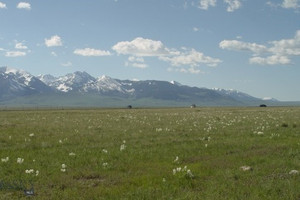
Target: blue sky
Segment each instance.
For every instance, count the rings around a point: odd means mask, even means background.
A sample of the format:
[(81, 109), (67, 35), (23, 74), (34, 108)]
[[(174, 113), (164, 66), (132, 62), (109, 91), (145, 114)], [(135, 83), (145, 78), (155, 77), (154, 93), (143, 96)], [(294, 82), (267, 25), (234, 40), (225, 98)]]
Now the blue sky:
[(106, 75), (120, 79), (158, 80), (175, 81), (192, 86), (212, 88), (236, 89), (257, 97), (271, 97), (286, 101), (291, 100), (300, 100), (300, 0), (120, 0), (74, 0), (56, 0), (46, 1), (34, 0), (28, 1), (6, 0), (0, 0), (0, 66), (8, 66), (25, 70), (34, 75), (43, 74), (50, 74), (58, 76), (77, 71), (85, 71), (96, 77)]

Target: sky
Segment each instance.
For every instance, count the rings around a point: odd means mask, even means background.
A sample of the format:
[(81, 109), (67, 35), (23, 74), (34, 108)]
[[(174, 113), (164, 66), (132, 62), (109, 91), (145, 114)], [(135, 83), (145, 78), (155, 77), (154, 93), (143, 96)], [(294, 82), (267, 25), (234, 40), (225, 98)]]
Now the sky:
[(123, 80), (155, 80), (176, 81), (185, 85), (209, 88), (235, 89), (260, 98), (275, 98), (282, 101), (300, 101), (300, 0), (72, 0), (53, 0), (49, 1), (33, 0), (24, 1), (14, 0), (0, 0), (0, 66), (7, 66), (27, 71), (33, 75), (46, 74), (60, 76), (77, 71), (84, 71), (95, 77), (104, 75)]

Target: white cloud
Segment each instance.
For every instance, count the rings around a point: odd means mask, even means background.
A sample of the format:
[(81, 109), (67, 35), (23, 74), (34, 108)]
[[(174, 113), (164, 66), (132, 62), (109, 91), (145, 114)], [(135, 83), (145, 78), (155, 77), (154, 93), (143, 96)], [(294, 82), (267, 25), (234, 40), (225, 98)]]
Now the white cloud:
[(216, 6), (216, 0), (200, 0), (198, 8), (199, 7), (200, 9), (207, 10), (211, 5), (212, 7)]
[(219, 59), (214, 58), (207, 56), (206, 56), (201, 52), (199, 52), (194, 49), (192, 49), (192, 50), (184, 52), (181, 52), (180, 55), (178, 55), (170, 57), (160, 57), (161, 60), (165, 61), (170, 62), (172, 66), (191, 66), (193, 67), (201, 65), (199, 64), (204, 64), (210, 66), (216, 66), (220, 63), (223, 62)]
[(199, 28), (195, 27), (193, 27), (193, 31), (196, 32), (200, 31), (199, 30)]
[(69, 61), (65, 63), (61, 63), (62, 66), (67, 67), (71, 67), (72, 66), (72, 62)]
[(31, 4), (27, 2), (22, 2), (18, 3), (17, 7), (18, 9), (22, 9), (31, 10)]
[(253, 57), (249, 59), (249, 61), (251, 64), (268, 65), (286, 65), (291, 63), (290, 59), (287, 56), (273, 55), (265, 58), (261, 57)]
[(235, 10), (240, 8), (242, 4), (241, 4), (240, 0), (224, 0), (224, 2), (228, 4), (227, 11), (229, 12), (233, 12)]
[(299, 0), (283, 0), (283, 2), (281, 6), (284, 8), (293, 8), (294, 9), (299, 8)]
[(131, 55), (139, 57), (150, 56), (160, 56), (167, 55), (173, 52), (170, 51), (172, 50), (167, 49), (161, 41), (157, 41), (149, 39), (145, 39), (141, 37), (138, 37), (131, 41), (123, 41), (118, 43), (111, 48), (119, 54), (130, 55)]
[(27, 49), (29, 48), (22, 43), (16, 43), (15, 48), (18, 49)]
[(144, 59), (145, 58), (139, 57), (129, 56), (131, 57), (129, 57), (127, 62), (125, 62), (125, 66), (131, 66), (136, 68), (140, 68), (143, 69), (148, 67), (147, 63), (146, 65)]
[(74, 54), (84, 56), (108, 56), (112, 54), (108, 51), (106, 51), (95, 49), (90, 48), (87, 48), (83, 49), (76, 49), (74, 52)]
[(60, 37), (57, 35), (52, 36), (50, 39), (48, 39), (46, 37), (45, 41), (45, 45), (48, 47), (62, 46), (62, 42)]
[(289, 39), (285, 39), (274, 41), (269, 42), (270, 47), (265, 46), (254, 43), (248, 43), (235, 40), (225, 40), (221, 41), (219, 45), (222, 49), (242, 51), (249, 51), (253, 53), (253, 57), (249, 59), (249, 62), (253, 64), (270, 65), (282, 65), (291, 64), (291, 60), (290, 57), (295, 56), (300, 56), (300, 30), (298, 30), (293, 38)]
[(294, 38), (290, 39), (285, 39), (277, 41), (273, 41), (270, 43), (274, 46), (270, 48), (270, 51), (275, 54), (285, 55), (296, 56), (300, 56), (300, 30), (298, 30), (295, 35)]
[(219, 47), (223, 49), (233, 50), (242, 51), (250, 51), (257, 54), (258, 53), (262, 53), (267, 51), (267, 47), (263, 45), (261, 45), (254, 43), (249, 43), (236, 40), (224, 40), (220, 42)]
[(7, 57), (16, 57), (25, 56), (26, 54), (26, 52), (18, 51), (7, 51), (5, 55)]
[(166, 47), (161, 41), (157, 41), (149, 39), (138, 37), (131, 41), (123, 41), (118, 43), (111, 48), (119, 54), (129, 55), (128, 59), (125, 63), (126, 66), (130, 66), (140, 68), (145, 68), (149, 66), (145, 62), (143, 57), (155, 57), (162, 61), (170, 63), (172, 67), (167, 70), (174, 68), (173, 71), (196, 74), (202, 72), (196, 68), (202, 64), (209, 66), (217, 66), (221, 61), (220, 59), (214, 58), (207, 56), (202, 53), (195, 50), (182, 47), (180, 51)]
[(174, 72), (172, 71), (176, 72), (185, 73), (197, 74), (204, 73), (200, 70), (195, 68), (196, 67), (192, 67), (185, 69), (187, 68), (173, 68), (171, 67), (167, 69), (169, 72)]
[(58, 56), (56, 52), (51, 52), (51, 55), (55, 57), (57, 57)]
[(6, 9), (7, 8), (5, 3), (0, 2), (0, 9)]
[(148, 65), (144, 63), (137, 63), (125, 62), (125, 66), (129, 66), (137, 68), (143, 69), (148, 67)]
[(138, 57), (130, 56), (128, 59), (128, 61), (133, 62), (142, 62), (143, 63), (144, 62), (144, 58), (140, 57)]

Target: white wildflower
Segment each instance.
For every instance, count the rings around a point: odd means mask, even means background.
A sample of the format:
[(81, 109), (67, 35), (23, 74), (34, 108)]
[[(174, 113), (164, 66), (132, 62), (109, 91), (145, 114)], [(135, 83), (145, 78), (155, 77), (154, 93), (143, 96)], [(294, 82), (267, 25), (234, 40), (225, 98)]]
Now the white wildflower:
[(75, 156), (76, 154), (72, 152), (68, 154), (70, 155), (68, 156)]
[(240, 169), (244, 171), (247, 171), (252, 170), (252, 167), (248, 166), (241, 166)]
[(39, 174), (39, 170), (36, 170), (36, 176), (40, 175)]
[(124, 151), (126, 147), (125, 143), (124, 145), (123, 143), (120, 147), (120, 151)]
[(102, 149), (103, 154), (104, 153), (108, 153), (108, 151), (106, 149)]
[(61, 170), (62, 172), (66, 172), (67, 165), (66, 164), (62, 164), (61, 166)]
[(59, 143), (62, 144), (63, 143), (62, 140), (59, 140)]
[(295, 175), (299, 174), (299, 171), (297, 170), (292, 170), (288, 173), (291, 175)]
[(9, 157), (5, 157), (7, 158), (1, 158), (1, 161), (4, 162), (8, 162), (9, 161)]
[(101, 165), (105, 168), (108, 167), (108, 163), (106, 162)]
[(173, 162), (178, 162), (179, 158), (177, 155), (175, 159)]
[(164, 178), (161, 180), (164, 182), (166, 182), (166, 179)]
[(29, 137), (34, 137), (34, 133), (30, 133), (32, 134), (29, 134)]
[(21, 164), (25, 161), (24, 160), (23, 158), (17, 158), (17, 163)]
[(188, 169), (187, 172), (188, 177), (193, 178), (194, 176), (192, 173), (190, 169)]
[(162, 130), (162, 128), (156, 128), (156, 132), (161, 132)]
[(260, 131), (256, 133), (258, 134), (256, 135), (263, 135), (264, 133)]
[(173, 175), (175, 175), (177, 171), (175, 170), (177, 169), (173, 169)]
[(26, 169), (25, 172), (26, 174), (30, 174), (34, 173), (34, 169), (28, 169), (30, 170)]

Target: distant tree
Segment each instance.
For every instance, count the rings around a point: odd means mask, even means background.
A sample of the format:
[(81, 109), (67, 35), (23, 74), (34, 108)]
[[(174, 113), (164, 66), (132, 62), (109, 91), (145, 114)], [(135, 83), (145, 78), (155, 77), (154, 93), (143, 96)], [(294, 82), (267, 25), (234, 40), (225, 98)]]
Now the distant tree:
[(260, 107), (267, 107), (267, 105), (263, 104), (261, 104)]
[(128, 109), (132, 109), (132, 106), (130, 105), (127, 106)]
[(189, 107), (192, 108), (196, 108), (196, 104), (193, 104)]

